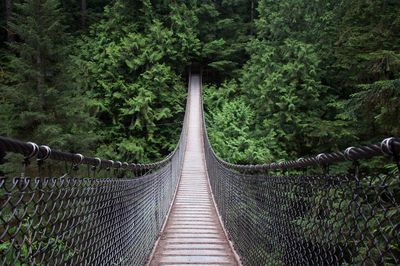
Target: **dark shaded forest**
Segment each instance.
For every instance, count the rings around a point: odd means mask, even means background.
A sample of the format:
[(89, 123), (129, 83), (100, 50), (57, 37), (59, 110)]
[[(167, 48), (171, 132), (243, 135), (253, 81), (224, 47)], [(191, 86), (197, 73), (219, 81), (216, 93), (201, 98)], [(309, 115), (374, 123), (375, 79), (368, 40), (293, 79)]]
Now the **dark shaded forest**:
[(259, 163), (280, 159), (290, 159), (344, 148), (351, 145), (370, 143), (392, 135), (400, 136), (400, 2), (396, 0), (286, 0), (282, 1), (262, 0), (184, 1), (78, 0), (3, 0), (0, 14), (0, 135), (46, 144), (53, 148), (128, 161), (147, 162), (160, 159), (173, 150), (178, 140), (184, 113), (187, 72), (193, 61), (202, 66), (205, 85), (205, 99), (210, 138), (215, 149), (222, 158), (235, 163)]

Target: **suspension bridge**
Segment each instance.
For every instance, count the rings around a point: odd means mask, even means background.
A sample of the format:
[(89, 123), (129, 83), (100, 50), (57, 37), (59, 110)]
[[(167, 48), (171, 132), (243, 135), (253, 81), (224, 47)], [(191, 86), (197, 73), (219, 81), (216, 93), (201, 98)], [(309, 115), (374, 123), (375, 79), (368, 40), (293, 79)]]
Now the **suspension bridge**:
[[(21, 155), (25, 167), (20, 176), (15, 177), (0, 173), (0, 239), (1, 265), (400, 265), (400, 186), (399, 167), (400, 138), (386, 138), (379, 143), (361, 147), (350, 147), (346, 150), (288, 161), (258, 165), (237, 165), (226, 162), (215, 154), (208, 140), (201, 95), (201, 74), (191, 74), (189, 80), (187, 106), (180, 139), (174, 151), (161, 161), (148, 164), (137, 164), (95, 158), (53, 150), (49, 146), (0, 137), (0, 155)], [(39, 169), (51, 161), (73, 166), (59, 175), (29, 176), (32, 160), (37, 160)], [(380, 172), (369, 173), (363, 170), (363, 165), (372, 162), (383, 167)], [(79, 177), (77, 169), (85, 165), (89, 167), (86, 175)], [(93, 176), (100, 168), (107, 172), (105, 177)]]

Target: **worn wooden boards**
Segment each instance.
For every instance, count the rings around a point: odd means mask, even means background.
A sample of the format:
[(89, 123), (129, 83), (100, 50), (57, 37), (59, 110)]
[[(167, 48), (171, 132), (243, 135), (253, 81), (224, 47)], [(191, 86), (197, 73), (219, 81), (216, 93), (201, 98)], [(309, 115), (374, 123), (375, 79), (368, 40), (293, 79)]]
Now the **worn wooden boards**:
[(187, 264), (198, 265), (237, 265), (237, 262), (224, 233), (223, 229), (219, 221), (211, 196), (211, 192), (207, 180), (202, 143), (201, 128), (202, 125), (200, 93), (200, 81), (199, 76), (192, 76), (190, 92), (190, 105), (189, 124), (187, 144), (182, 174), (176, 197), (164, 231), (149, 265), (183, 265)]

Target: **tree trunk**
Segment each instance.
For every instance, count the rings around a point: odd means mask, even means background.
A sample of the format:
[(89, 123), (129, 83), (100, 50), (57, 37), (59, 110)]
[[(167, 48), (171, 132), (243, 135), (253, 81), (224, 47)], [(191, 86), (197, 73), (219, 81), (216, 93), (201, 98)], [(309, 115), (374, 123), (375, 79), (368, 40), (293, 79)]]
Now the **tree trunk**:
[(81, 0), (81, 27), (82, 29), (86, 27), (87, 19), (87, 0)]
[(5, 16), (6, 20), (7, 36), (7, 41), (11, 42), (14, 41), (15, 37), (15, 34), (10, 30), (9, 25), (11, 19), (12, 13), (13, 4), (13, 0), (5, 0)]
[(40, 49), (40, 47), (37, 51), (36, 62), (37, 71), (36, 82), (36, 86), (37, 92), (39, 96), (41, 103), (41, 108), (44, 109), (45, 109), (46, 104), (46, 100), (45, 95), (43, 90), (44, 80), (44, 71), (43, 66), (42, 55)]
[(254, 34), (254, 8), (255, 10), (254, 0), (251, 0), (250, 13), (250, 35), (253, 36)]

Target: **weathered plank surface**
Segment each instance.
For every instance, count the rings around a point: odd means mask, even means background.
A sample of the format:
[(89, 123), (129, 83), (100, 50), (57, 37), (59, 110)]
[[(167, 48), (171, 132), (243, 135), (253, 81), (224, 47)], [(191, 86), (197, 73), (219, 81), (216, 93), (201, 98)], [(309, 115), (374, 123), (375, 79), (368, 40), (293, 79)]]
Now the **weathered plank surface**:
[(199, 265), (238, 265), (238, 264), (225, 236), (213, 204), (206, 174), (202, 144), (201, 127), (202, 126), (200, 92), (200, 81), (199, 76), (192, 76), (191, 91), (188, 138), (181, 179), (173, 206), (166, 225), (152, 259), (149, 265), (182, 265), (186, 264)]

